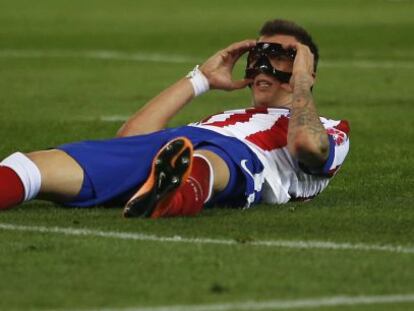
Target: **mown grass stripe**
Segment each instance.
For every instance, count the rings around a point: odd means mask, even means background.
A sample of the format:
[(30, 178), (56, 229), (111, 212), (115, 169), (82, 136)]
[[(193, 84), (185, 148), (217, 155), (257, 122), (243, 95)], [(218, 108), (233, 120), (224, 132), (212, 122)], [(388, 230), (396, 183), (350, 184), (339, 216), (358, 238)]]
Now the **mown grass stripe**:
[(165, 242), (200, 244), (233, 245), (259, 246), (264, 247), (280, 247), (298, 249), (313, 249), (344, 250), (375, 251), (397, 253), (414, 254), (414, 247), (410, 247), (398, 245), (385, 245), (358, 243), (339, 243), (328, 241), (318, 241), (312, 240), (308, 241), (280, 240), (264, 240), (240, 241), (229, 239), (197, 238), (190, 238), (178, 236), (160, 236), (140, 233), (124, 232), (103, 231), (88, 229), (69, 228), (19, 225), (4, 223), (0, 223), (0, 229), (6, 230), (23, 231), (45, 233), (51, 233), (75, 236), (89, 236), (130, 240)]
[[(30, 59), (37, 58), (78, 58), (104, 60), (126, 61), (149, 62), (176, 63), (199, 63), (205, 60), (187, 55), (182, 55), (162, 53), (130, 52), (107, 50), (74, 51), (68, 50), (25, 50), (3, 49), (0, 52), (0, 58), (26, 58)], [(351, 60), (321, 60), (319, 67), (340, 68), (349, 67), (363, 69), (414, 69), (414, 61), (410, 60), (380, 60), (358, 59)]]

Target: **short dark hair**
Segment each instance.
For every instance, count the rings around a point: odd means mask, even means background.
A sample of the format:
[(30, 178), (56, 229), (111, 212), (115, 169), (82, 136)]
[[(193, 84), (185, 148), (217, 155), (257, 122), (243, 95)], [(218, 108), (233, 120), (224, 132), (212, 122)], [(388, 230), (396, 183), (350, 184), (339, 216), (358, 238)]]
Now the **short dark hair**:
[(262, 27), (260, 31), (260, 36), (271, 36), (279, 34), (284, 35), (289, 35), (294, 37), (303, 44), (308, 46), (314, 56), (314, 69), (316, 73), (319, 56), (318, 48), (311, 36), (304, 28), (295, 23), (291, 21), (280, 19), (275, 19), (266, 22)]

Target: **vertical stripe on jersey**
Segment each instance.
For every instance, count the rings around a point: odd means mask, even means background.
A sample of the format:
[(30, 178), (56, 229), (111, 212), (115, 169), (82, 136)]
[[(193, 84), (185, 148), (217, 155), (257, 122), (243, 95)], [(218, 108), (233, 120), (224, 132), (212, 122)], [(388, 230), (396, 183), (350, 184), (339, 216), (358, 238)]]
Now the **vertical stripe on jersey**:
[(285, 116), (281, 116), (274, 124), (271, 128), (266, 130), (257, 132), (246, 137), (245, 139), (251, 142), (259, 147), (263, 150), (268, 151), (273, 151), (271, 150), (282, 148), (287, 145), (287, 134), (288, 130), (289, 118)]

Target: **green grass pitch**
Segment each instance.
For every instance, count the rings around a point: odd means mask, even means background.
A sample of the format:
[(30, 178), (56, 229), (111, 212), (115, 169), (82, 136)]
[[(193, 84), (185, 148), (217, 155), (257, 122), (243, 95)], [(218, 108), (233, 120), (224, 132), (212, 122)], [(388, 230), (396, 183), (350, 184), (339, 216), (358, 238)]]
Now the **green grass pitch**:
[[(315, 94), (319, 114), (336, 119), (348, 119), (351, 125), (351, 150), (344, 166), (325, 192), (313, 201), (305, 204), (294, 203), (279, 207), (263, 205), (246, 211), (219, 209), (206, 210), (198, 217), (154, 220), (140, 219), (124, 220), (118, 208), (67, 209), (50, 203), (35, 201), (0, 214), (0, 310), (144, 310), (162, 310), (230, 310), (249, 310), (243, 303), (255, 301), (250, 310), (279, 310), (284, 308), (275, 301), (289, 301), (288, 310), (303, 310), (293, 302), (331, 297), (387, 297), (391, 295), (412, 297), (405, 302), (381, 302), (379, 298), (368, 304), (317, 306), (313, 310), (414, 310), (414, 143), (414, 35), (414, 1), (305, 1), (240, 1), (232, 0), (188, 1), (95, 0), (51, 1), (0, 0), (0, 159), (17, 150), (24, 152), (48, 148), (71, 141), (112, 137), (126, 116), (131, 114), (153, 96), (219, 49), (235, 41), (256, 37), (257, 31), (265, 20), (277, 17), (293, 19), (309, 29), (320, 46), (321, 60)], [(211, 92), (197, 99), (172, 121), (171, 126), (187, 123), (218, 111), (249, 105), (249, 90), (235, 92)], [(141, 234), (148, 236), (211, 239), (215, 241), (237, 241), (233, 243), (174, 242), (157, 239), (138, 240), (90, 235), (67, 235), (57, 232), (63, 228), (82, 229), (103, 233), (114, 232)], [(347, 249), (320, 248), (312, 242), (310, 248), (255, 244), (261, 241), (321, 241), (352, 246)], [(361, 243), (367, 245), (400, 247), (408, 252), (354, 248)], [(47, 232), (17, 230), (18, 226), (45, 227)], [(243, 68), (241, 63), (236, 69), (236, 76), (241, 77)], [(258, 303), (274, 301), (266, 307)], [(5, 224), (12, 225), (15, 230), (6, 229)]]

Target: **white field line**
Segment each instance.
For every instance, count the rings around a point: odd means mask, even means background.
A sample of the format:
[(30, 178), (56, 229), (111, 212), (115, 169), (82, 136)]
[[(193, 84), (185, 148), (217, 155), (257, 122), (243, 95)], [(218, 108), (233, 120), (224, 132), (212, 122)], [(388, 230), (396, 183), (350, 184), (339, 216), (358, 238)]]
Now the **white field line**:
[(320, 61), (320, 67), (333, 68), (346, 68), (348, 67), (362, 69), (414, 69), (414, 61), (401, 61), (379, 60), (336, 60), (334, 61)]
[(113, 115), (91, 116), (81, 116), (73, 118), (69, 118), (65, 120), (74, 121), (80, 121), (89, 122), (93, 121), (108, 122), (118, 122), (122, 121), (123, 122), (127, 120), (130, 116), (126, 115), (115, 114)]
[(409, 303), (414, 302), (414, 294), (409, 294), (405, 295), (395, 295), (373, 296), (339, 296), (316, 298), (292, 300), (251, 301), (230, 303), (214, 304), (157, 306), (158, 307), (140, 307), (116, 308), (80, 309), (84, 311), (169, 311), (208, 311), (257, 310), (275, 310), (298, 309), (311, 309), (324, 307), (341, 306), (369, 305), (382, 304)]
[(192, 238), (177, 236), (160, 236), (141, 233), (118, 232), (110, 231), (103, 231), (88, 229), (67, 228), (55, 227), (33, 226), (18, 225), (5, 223), (0, 223), (0, 230), (5, 230), (60, 234), (72, 236), (87, 236), (119, 239), (126, 240), (132, 240), (177, 243), (198, 244), (223, 245), (241, 245), (280, 248), (280, 247), (296, 249), (312, 249), (343, 250), (371, 251), (410, 254), (414, 254), (414, 247), (397, 245), (385, 245), (358, 243), (339, 243), (327, 241), (321, 241), (311, 240), (307, 241), (281, 240), (264, 240), (240, 241), (229, 239), (199, 238)]
[(141, 62), (153, 62), (176, 63), (196, 63), (200, 61), (200, 59), (188, 56), (180, 55), (157, 53), (153, 53), (137, 52), (131, 53), (118, 51), (104, 50), (78, 51), (62, 50), (20, 50), (4, 49), (0, 51), (0, 58), (78, 58), (104, 60), (134, 61)]
[(100, 116), (99, 119), (100, 121), (105, 122), (114, 122), (125, 121), (131, 116), (123, 115), (109, 115), (107, 116)]
[[(126, 52), (106, 50), (75, 51), (65, 50), (24, 50), (4, 49), (0, 51), (0, 58), (18, 58), (22, 59), (26, 58), (30, 59), (37, 58), (77, 58), (103, 60), (109, 60), (147, 62), (178, 63), (200, 63), (204, 59), (183, 55), (160, 53), (136, 52)], [(367, 60), (362, 59), (360, 60), (341, 60), (321, 61), (319, 66), (330, 68), (344, 68), (349, 67), (363, 69), (414, 69), (414, 61), (406, 60)]]

